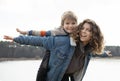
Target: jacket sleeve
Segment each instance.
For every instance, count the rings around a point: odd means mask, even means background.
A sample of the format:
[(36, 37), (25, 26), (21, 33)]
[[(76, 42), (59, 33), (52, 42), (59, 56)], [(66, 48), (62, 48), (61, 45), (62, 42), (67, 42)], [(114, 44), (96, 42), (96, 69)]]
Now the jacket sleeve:
[(33, 36), (18, 36), (20, 37), (16, 37), (12, 40), (15, 41), (17, 43), (25, 45), (39, 46), (40, 46), (45, 48), (49, 50), (53, 48), (54, 42), (53, 43), (54, 37), (49, 36), (51, 37), (47, 37)]

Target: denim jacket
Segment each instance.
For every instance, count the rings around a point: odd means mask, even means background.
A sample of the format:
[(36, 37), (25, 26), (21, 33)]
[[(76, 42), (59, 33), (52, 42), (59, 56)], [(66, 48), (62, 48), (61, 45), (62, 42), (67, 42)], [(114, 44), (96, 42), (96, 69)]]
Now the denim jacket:
[[(33, 36), (21, 36), (14, 38), (14, 41), (21, 44), (30, 45), (37, 46), (41, 46), (48, 50), (50, 50), (49, 68), (50, 69), (47, 74), (47, 81), (61, 81), (62, 78), (65, 73), (66, 69), (67, 69), (73, 55), (75, 50), (75, 45), (72, 46), (70, 43), (71, 41), (69, 36), (53, 36), (55, 37), (51, 36), (47, 37)], [(86, 55), (85, 62), (83, 69), (80, 71), (75, 73), (74, 76), (75, 81), (82, 81), (82, 79), (85, 73), (89, 62), (91, 57), (91, 55), (90, 53), (87, 57)]]

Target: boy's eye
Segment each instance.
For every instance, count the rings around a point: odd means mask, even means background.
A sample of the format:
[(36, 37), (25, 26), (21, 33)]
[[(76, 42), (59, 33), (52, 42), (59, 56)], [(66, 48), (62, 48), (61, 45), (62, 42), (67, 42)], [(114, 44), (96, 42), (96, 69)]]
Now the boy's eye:
[[(72, 24), (73, 25), (77, 23), (75, 23), (70, 23)], [(71, 24), (69, 23), (67, 23), (65, 24)]]
[(77, 23), (72, 23), (73, 25)]
[(70, 23), (65, 23), (68, 24)]

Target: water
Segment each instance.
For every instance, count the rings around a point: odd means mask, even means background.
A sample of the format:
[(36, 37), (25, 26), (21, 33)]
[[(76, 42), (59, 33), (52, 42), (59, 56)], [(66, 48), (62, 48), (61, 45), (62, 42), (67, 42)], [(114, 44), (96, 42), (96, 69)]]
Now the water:
[[(0, 81), (35, 81), (37, 72), (40, 64), (41, 62), (41, 60), (26, 60), (28, 61), (22, 60), (24, 61), (10, 61), (0, 62)], [(84, 78), (83, 81), (120, 81), (120, 76), (119, 78), (120, 72), (120, 60), (118, 59), (93, 59), (91, 60), (86, 73)]]
[(91, 60), (87, 70), (87, 72), (85, 76), (83, 81), (120, 81), (120, 75), (119, 77), (120, 73), (120, 59), (94, 59), (92, 60)]
[(37, 72), (40, 64), (42, 62), (39, 60), (30, 60), (26, 61), (13, 61), (1, 62), (0, 65), (0, 81), (35, 81)]

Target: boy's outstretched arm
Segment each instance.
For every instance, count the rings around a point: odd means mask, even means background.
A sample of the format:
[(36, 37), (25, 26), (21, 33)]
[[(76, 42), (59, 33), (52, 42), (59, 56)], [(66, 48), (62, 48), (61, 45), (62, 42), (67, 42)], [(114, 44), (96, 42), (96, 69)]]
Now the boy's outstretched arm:
[(39, 31), (35, 30), (23, 31), (17, 28), (16, 27), (16, 31), (20, 33), (21, 34), (26, 35), (39, 36), (50, 36), (63, 35), (67, 35), (69, 34), (65, 32), (63, 28), (57, 28), (53, 30), (45, 31), (43, 30)]
[(50, 35), (51, 32), (47, 31), (42, 31), (44, 30), (39, 31), (35, 30), (31, 30), (27, 31), (21, 30), (18, 28), (16, 28), (16, 31), (23, 35), (27, 35), (38, 36), (43, 36)]

